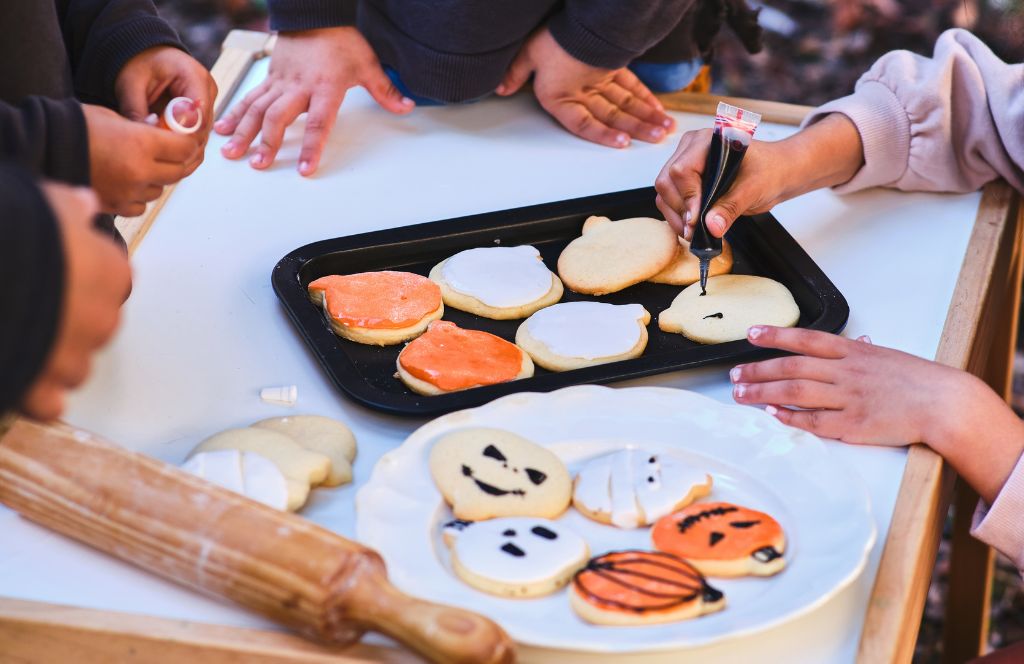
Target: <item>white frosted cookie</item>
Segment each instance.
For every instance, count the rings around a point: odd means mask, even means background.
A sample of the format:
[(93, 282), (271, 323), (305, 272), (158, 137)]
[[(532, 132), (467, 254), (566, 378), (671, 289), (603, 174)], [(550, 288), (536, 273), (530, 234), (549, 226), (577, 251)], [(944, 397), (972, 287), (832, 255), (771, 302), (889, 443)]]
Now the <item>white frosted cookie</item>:
[(680, 333), (697, 343), (712, 344), (745, 339), (749, 328), (754, 325), (769, 325), (792, 328), (799, 321), (800, 311), (792, 295), (786, 287), (774, 280), (763, 277), (744, 275), (722, 275), (708, 278), (706, 295), (702, 296), (700, 284), (693, 284), (682, 291), (659, 317), (659, 326), (662, 331)]
[[(699, 259), (690, 252), (690, 243), (681, 236), (678, 240), (680, 247), (679, 251), (671, 263), (663, 270), (649, 279), (650, 282), (655, 283), (684, 286), (692, 284), (699, 281)], [(710, 261), (709, 270), (709, 276), (715, 276), (729, 273), (733, 265), (733, 253), (729, 243), (723, 240), (722, 253)]]
[(599, 522), (623, 528), (633, 528), (648, 525), (710, 493), (712, 485), (712, 477), (670, 454), (649, 452), (636, 448), (627, 448), (591, 460), (580, 470), (574, 482), (573, 505), (585, 516)]
[(181, 466), (183, 470), (217, 485), (279, 510), (285, 510), (288, 506), (288, 490), (287, 479), (277, 466), (261, 455), (251, 452), (243, 452), (236, 450), (218, 450), (206, 452), (201, 452), (191, 457)]
[(621, 305), (582, 301), (557, 304), (538, 311), (520, 325), (516, 334), (516, 344), (530, 355), (535, 363), (548, 370), (563, 371), (637, 357), (643, 353), (648, 341), (647, 325), (650, 321), (650, 313), (639, 304)]
[(440, 287), (444, 302), (448, 306), (488, 318), (502, 320), (524, 318), (538, 310), (559, 301), (563, 293), (562, 281), (546, 267), (537, 249), (528, 245), (514, 247), (488, 247), (465, 250), (441, 262), (432, 269), (429, 276)]
[(299, 415), (264, 419), (250, 426), (257, 428), (271, 430), (287, 435), (307, 450), (319, 453), (328, 457), (331, 462), (327, 475), (323, 482), (324, 486), (338, 486), (352, 481), (352, 463), (355, 458), (357, 449), (355, 436), (347, 426), (340, 422), (327, 417), (312, 415)]
[(574, 239), (562, 252), (558, 260), (558, 274), (568, 288), (580, 293), (600, 295), (616, 292), (651, 278), (667, 267), (678, 254), (677, 235), (664, 220), (641, 217), (612, 221), (606, 217), (591, 217), (584, 223), (581, 237)]
[(501, 596), (526, 598), (550, 594), (567, 584), (572, 577), (588, 561), (589, 549), (583, 538), (554, 521), (530, 517), (506, 517), (472, 523), (457, 532), (451, 545), (451, 558), (453, 570), (466, 583), (482, 591)]
[(507, 516), (556, 517), (565, 511), (570, 502), (572, 489), (570, 476), (563, 462), (552, 452), (511, 432), (487, 428), (469, 428), (446, 434), (438, 440), (431, 451), (429, 459), (430, 471), (435, 483), (457, 519), (478, 520)]

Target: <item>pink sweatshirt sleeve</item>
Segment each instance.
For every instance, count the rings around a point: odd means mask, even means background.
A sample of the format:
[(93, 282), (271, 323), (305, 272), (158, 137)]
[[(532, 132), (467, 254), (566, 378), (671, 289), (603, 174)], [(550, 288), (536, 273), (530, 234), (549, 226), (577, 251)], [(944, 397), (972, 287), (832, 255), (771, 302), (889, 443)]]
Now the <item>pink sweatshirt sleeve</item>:
[(976, 190), (989, 181), (1002, 176), (1019, 191), (1024, 191), (1024, 64), (1009, 65), (1000, 60), (983, 42), (965, 30), (955, 29), (944, 32), (937, 41), (932, 59), (904, 51), (888, 52), (857, 82), (854, 94), (819, 107), (804, 121), (806, 126), (831, 113), (843, 113), (856, 125), (863, 143), (865, 164), (851, 180), (835, 189), (843, 194), (879, 185), (917, 191), (967, 192)]
[(984, 501), (980, 501), (975, 513), (971, 532), (975, 537), (991, 546), (1009, 558), (1024, 575), (1024, 455), (1019, 460), (1007, 481), (991, 506), (987, 506)]

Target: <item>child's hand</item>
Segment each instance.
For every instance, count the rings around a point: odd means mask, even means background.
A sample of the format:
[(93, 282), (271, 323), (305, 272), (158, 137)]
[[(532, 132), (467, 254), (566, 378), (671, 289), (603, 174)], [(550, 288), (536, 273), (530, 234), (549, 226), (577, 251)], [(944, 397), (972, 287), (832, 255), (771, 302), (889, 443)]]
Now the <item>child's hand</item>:
[(207, 69), (197, 61), (181, 50), (167, 46), (158, 46), (141, 52), (128, 61), (121, 70), (115, 82), (115, 89), (121, 113), (130, 120), (141, 121), (155, 109), (160, 101), (164, 103), (175, 97), (187, 97), (197, 102), (204, 115), (202, 127), (193, 135), (204, 147), (212, 129), (214, 104), (217, 96), (217, 86)]
[(160, 196), (164, 186), (175, 183), (193, 172), (202, 161), (202, 149), (195, 135), (180, 135), (139, 122), (129, 120), (103, 107), (82, 105), (89, 134), (91, 183), (99, 196), (101, 206), (104, 211), (127, 216), (137, 216), (144, 211), (146, 203)]
[(22, 410), (31, 417), (44, 420), (56, 418), (63, 410), (65, 393), (83, 382), (89, 373), (92, 355), (110, 339), (118, 323), (120, 308), (130, 288), (130, 266), (126, 255), (113, 241), (93, 228), (93, 219), (99, 208), (97, 196), (90, 189), (57, 184), (43, 184), (42, 189), (58, 222), (64, 247), (65, 279), (62, 309), (55, 342), (41, 374), (30, 387), (21, 405)]
[(303, 111), (308, 113), (298, 169), (304, 177), (314, 173), (346, 92), (351, 87), (362, 85), (381, 106), (390, 112), (403, 114), (412, 110), (414, 103), (399, 92), (384, 72), (371, 46), (354, 27), (340, 27), (280, 34), (273, 52), (268, 77), (216, 123), (215, 130), (221, 134), (234, 136), (222, 147), (222, 154), (229, 159), (241, 158), (259, 133), (261, 140), (249, 162), (254, 168), (265, 169), (272, 164), (282, 143), (285, 130)]
[(516, 57), (497, 90), (498, 95), (512, 95), (534, 74), (534, 92), (541, 106), (569, 131), (582, 138), (611, 147), (622, 148), (629, 145), (630, 137), (649, 142), (659, 142), (674, 128), (674, 122), (651, 91), (628, 69), (608, 70), (590, 66), (568, 55), (545, 28), (533, 34)]

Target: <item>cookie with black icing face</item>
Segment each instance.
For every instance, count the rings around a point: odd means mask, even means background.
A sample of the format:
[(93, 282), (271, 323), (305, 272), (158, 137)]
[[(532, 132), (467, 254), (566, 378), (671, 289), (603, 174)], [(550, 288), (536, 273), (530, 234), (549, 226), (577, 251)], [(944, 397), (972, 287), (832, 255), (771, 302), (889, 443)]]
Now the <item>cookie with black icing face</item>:
[(456, 518), (474, 521), (505, 516), (528, 516), (553, 519), (565, 511), (571, 499), (572, 486), (570, 476), (563, 462), (550, 451), (508, 431), (486, 428), (469, 428), (449, 433), (438, 440), (431, 451), (429, 465), (434, 481)]
[(552, 593), (566, 585), (576, 572), (586, 564), (589, 556), (588, 546), (582, 537), (554, 521), (529, 517), (506, 517), (478, 522), (458, 522), (462, 529), (445, 527), (445, 537), (451, 540), (451, 558), (453, 570), (466, 583), (484, 592), (509, 597), (535, 597)]

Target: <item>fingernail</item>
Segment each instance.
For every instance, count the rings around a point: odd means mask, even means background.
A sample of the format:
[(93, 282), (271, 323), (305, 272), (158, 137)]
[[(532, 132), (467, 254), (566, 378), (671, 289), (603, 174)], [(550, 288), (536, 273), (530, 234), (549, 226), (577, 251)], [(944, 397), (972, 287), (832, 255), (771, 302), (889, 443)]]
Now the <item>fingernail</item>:
[[(666, 118), (662, 123), (665, 128), (669, 128), (673, 125), (673, 120), (670, 118)], [(663, 107), (659, 110), (664, 110)]]
[(768, 414), (775, 417), (778, 413), (778, 408), (772, 405), (766, 405), (763, 410)]
[(748, 339), (755, 340), (761, 336), (763, 332), (763, 328), (759, 326), (753, 326), (748, 329)]
[(221, 151), (224, 153), (234, 152), (236, 145), (233, 141), (229, 141), (222, 146)]
[(716, 213), (716, 214), (711, 215), (708, 219), (709, 228), (714, 231), (722, 232), (725, 228), (725, 222), (724, 218), (720, 215)]
[(734, 367), (729, 373), (731, 382), (735, 383), (739, 381), (741, 375), (741, 371), (740, 367)]
[(742, 398), (747, 391), (747, 385), (743, 384), (736, 384), (733, 391), (736, 398)]
[(686, 210), (684, 213), (683, 217), (684, 221), (687, 225), (691, 223), (692, 218), (692, 214), (690, 210)]
[(871, 339), (868, 335), (863, 335), (857, 338), (857, 340), (864, 343), (871, 344), (873, 343)]
[(256, 153), (251, 157), (250, 162), (251, 165), (257, 167), (262, 166), (265, 160), (264, 156), (260, 153)]
[(310, 171), (310, 165), (309, 161), (301, 161), (299, 165), (299, 172), (303, 175), (308, 175)]
[(500, 95), (501, 95), (505, 94), (506, 88), (504, 84), (500, 84), (496, 89), (496, 93)]
[(225, 131), (227, 127), (227, 124), (225, 120), (218, 120), (214, 125), (215, 130), (220, 131)]
[(663, 129), (660, 128), (656, 128), (650, 131), (650, 135), (653, 139), (658, 140), (662, 139), (665, 133)]
[(413, 100), (407, 97), (403, 97), (401, 101), (402, 106), (410, 107), (414, 105), (415, 103)]
[(628, 145), (629, 141), (629, 137), (625, 134), (618, 134), (615, 139), (616, 144), (620, 146), (624, 146)]

